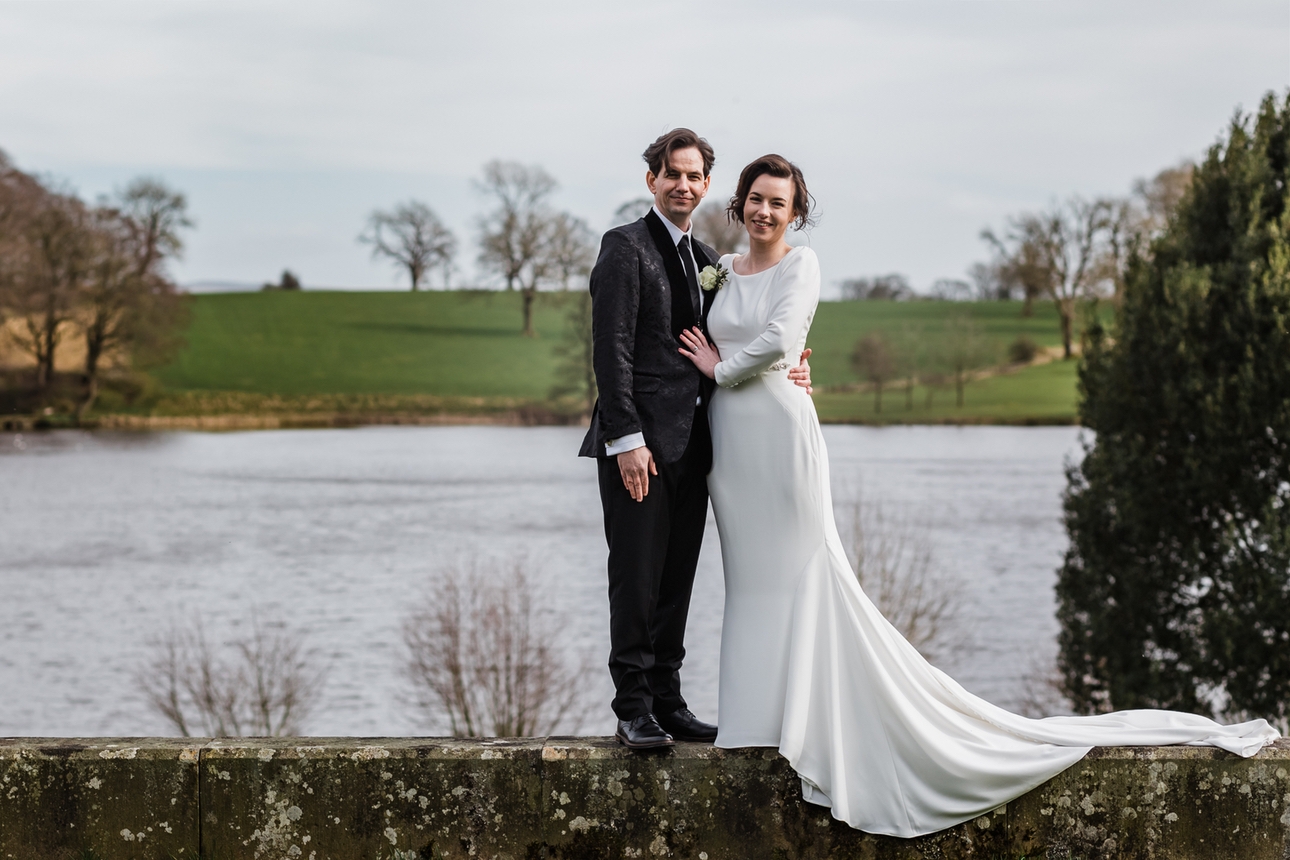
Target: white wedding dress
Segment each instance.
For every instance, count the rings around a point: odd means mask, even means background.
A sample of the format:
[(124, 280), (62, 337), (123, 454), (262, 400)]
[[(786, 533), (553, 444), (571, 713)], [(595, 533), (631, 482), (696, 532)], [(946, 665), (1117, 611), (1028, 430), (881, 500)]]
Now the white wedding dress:
[[(1198, 715), (1160, 711), (1133, 711), (1089, 717), (1023, 718), (976, 697), (929, 663), (882, 616), (861, 589), (843, 549), (833, 516), (826, 449), (811, 397), (786, 377), (804, 345), (819, 297), (819, 266), (811, 248), (795, 248), (774, 268), (747, 277), (732, 273), (713, 301), (707, 325), (722, 358), (714, 372), (719, 386), (709, 408), (715, 460), (708, 483), (722, 545), (726, 591), (719, 688), (718, 747), (777, 746), (801, 777), (805, 800), (831, 808), (832, 816), (866, 832), (908, 837), (932, 832), (972, 819), (1034, 788), (1080, 760), (1095, 745), (1209, 744), (1248, 757), (1279, 736), (1263, 719), (1226, 727)], [(720, 261), (730, 271), (731, 256)]]

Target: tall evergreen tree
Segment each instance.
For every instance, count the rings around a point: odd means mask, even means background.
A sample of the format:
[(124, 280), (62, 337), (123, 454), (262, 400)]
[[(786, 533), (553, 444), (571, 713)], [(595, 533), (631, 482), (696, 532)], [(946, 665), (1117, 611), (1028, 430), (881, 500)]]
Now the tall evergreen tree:
[(1290, 318), (1290, 95), (1279, 101), (1269, 93), (1255, 116), (1234, 118), (1226, 140), (1213, 146), (1166, 230), (1128, 268), (1122, 305), (1112, 331), (1093, 325), (1080, 373), (1082, 424), (1096, 433), (1081, 464), (1069, 466), (1064, 518), (1072, 542), (1059, 576), (1060, 663), (1066, 691), (1080, 712), (1140, 707), (1165, 707), (1229, 717), (1248, 714), (1286, 721), (1290, 711)]

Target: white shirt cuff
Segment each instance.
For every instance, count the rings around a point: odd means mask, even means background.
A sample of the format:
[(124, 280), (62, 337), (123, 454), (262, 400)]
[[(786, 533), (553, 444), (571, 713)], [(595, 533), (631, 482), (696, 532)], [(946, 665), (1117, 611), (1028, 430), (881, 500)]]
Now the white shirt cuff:
[(642, 432), (637, 432), (611, 441), (606, 444), (606, 456), (615, 456), (638, 448), (645, 447), (645, 441)]

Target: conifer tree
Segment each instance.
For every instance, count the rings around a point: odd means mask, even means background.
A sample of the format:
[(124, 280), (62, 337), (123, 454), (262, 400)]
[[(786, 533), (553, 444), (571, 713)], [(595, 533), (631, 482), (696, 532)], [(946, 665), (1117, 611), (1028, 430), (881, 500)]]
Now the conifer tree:
[(1233, 718), (1248, 714), (1285, 722), (1290, 714), (1290, 333), (1290, 99), (1267, 95), (1255, 117), (1235, 117), (1225, 140), (1213, 146), (1165, 231), (1127, 269), (1122, 307), (1110, 332), (1093, 324), (1080, 373), (1082, 424), (1094, 432), (1081, 463), (1069, 466), (1064, 518), (1072, 542), (1059, 575), (1060, 664), (1066, 693), (1082, 713), (1139, 707), (1166, 707)]

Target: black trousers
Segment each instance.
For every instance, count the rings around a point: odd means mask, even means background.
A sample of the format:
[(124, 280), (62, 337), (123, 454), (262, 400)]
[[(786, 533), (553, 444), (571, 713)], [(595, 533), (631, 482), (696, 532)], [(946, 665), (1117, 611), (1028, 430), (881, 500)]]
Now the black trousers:
[(611, 647), (608, 666), (617, 692), (611, 706), (619, 719), (629, 720), (645, 714), (667, 715), (687, 705), (681, 693), (680, 670), (685, 653), (684, 636), (694, 577), (706, 522), (708, 500), (707, 475), (711, 467), (711, 441), (704, 407), (699, 407), (685, 454), (674, 463), (656, 463), (659, 475), (650, 477), (648, 494), (641, 503), (633, 500), (624, 486), (615, 457), (598, 457), (599, 484), (609, 551), (608, 569)]

